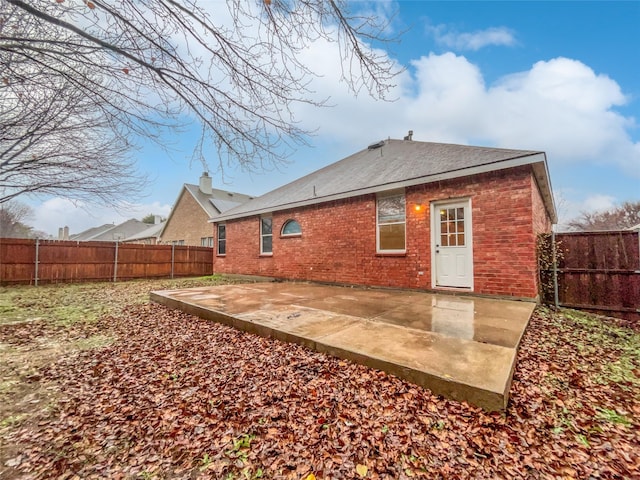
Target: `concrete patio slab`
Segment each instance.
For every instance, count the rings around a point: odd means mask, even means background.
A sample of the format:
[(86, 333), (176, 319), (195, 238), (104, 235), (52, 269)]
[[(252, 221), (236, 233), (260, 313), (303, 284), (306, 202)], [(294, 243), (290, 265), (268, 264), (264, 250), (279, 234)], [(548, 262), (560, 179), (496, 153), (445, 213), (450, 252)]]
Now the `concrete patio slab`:
[(383, 370), (427, 388), (437, 394), (474, 404), (488, 410), (502, 410), (506, 407), (519, 342), (535, 307), (534, 303), (418, 292), (319, 285), (306, 283), (278, 283), (274, 282), (192, 288), (151, 292), (151, 299), (155, 302), (246, 331), (304, 345), (312, 349)]

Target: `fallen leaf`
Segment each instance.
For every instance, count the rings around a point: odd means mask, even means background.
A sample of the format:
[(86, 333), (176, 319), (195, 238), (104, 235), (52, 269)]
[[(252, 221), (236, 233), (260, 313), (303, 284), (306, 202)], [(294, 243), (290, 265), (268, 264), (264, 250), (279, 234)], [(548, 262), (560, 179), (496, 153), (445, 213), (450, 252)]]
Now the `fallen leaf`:
[[(518, 478), (534, 475), (544, 478), (591, 478), (596, 471), (604, 478), (636, 478), (639, 461), (636, 421), (629, 426), (593, 415), (605, 407), (630, 419), (640, 418), (640, 402), (625, 382), (596, 383), (590, 380), (602, 375), (602, 366), (618, 363), (623, 350), (638, 336), (630, 330), (586, 345), (599, 362), (587, 362), (579, 346), (606, 323), (595, 316), (589, 326), (572, 323), (569, 329), (564, 314), (536, 308), (521, 341), (508, 407), (505, 412), (487, 413), (466, 404), (444, 399), (395, 377), (295, 345), (251, 335), (154, 304), (139, 302), (151, 290), (183, 287), (160, 282), (129, 282), (120, 284), (85, 285), (70, 296), (72, 287), (21, 289), (14, 303), (24, 303), (33, 312), (34, 321), (0, 326), (0, 343), (24, 349), (26, 360), (21, 388), (40, 389), (54, 396), (56, 408), (34, 413), (31, 420), (11, 426), (10, 447), (21, 454), (21, 461), (4, 459), (20, 474), (41, 478), (129, 478), (132, 472), (172, 471), (179, 478), (196, 478), (204, 472), (211, 478), (293, 478), (300, 480), (331, 478), (421, 478), (424, 467), (440, 478)], [(62, 328), (40, 316), (40, 304), (51, 310), (61, 298), (65, 305), (91, 306), (106, 299), (113, 313), (79, 325)], [(69, 345), (92, 338), (112, 338), (109, 344), (68, 356), (68, 347), (47, 355), (41, 364), (31, 366), (52, 344)], [(581, 382), (572, 381), (576, 370), (555, 367), (580, 364)], [(11, 395), (0, 406), (4, 418), (10, 418)], [(36, 395), (33, 401), (40, 399), (36, 411), (49, 402)], [(365, 456), (375, 450), (375, 458)]]
[(362, 478), (366, 477), (366, 476), (368, 472), (368, 467), (364, 465), (360, 464), (359, 463), (356, 467), (356, 471), (358, 475)]

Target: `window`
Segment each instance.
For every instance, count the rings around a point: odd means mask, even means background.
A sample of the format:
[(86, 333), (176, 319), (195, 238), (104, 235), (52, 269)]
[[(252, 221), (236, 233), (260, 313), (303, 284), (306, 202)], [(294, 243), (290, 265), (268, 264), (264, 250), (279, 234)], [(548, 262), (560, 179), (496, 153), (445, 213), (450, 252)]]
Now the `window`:
[(217, 247), (216, 254), (222, 256), (226, 254), (226, 224), (217, 224)]
[(281, 236), (297, 236), (301, 235), (301, 226), (296, 220), (290, 219), (285, 222), (282, 228), (281, 232)]
[(441, 246), (445, 247), (450, 246), (465, 246), (465, 235), (464, 208), (440, 208), (440, 232), (441, 236), (440, 241)]
[(185, 244), (185, 240), (174, 240), (170, 242), (172, 243), (170, 244), (177, 246), (184, 246)]
[(260, 227), (260, 234), (261, 238), (260, 249), (260, 255), (272, 255), (272, 217), (265, 217), (261, 218)]
[(212, 247), (213, 245), (213, 237), (201, 237), (201, 246), (206, 247)]
[(403, 192), (402, 194), (379, 196), (377, 199), (377, 246), (378, 252), (385, 253), (404, 253), (406, 248), (405, 239), (405, 196)]

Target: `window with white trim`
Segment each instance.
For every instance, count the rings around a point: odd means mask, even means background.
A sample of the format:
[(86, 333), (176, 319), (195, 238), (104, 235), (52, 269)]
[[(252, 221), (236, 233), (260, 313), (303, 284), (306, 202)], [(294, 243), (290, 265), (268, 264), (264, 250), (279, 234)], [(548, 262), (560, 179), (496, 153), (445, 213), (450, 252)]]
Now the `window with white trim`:
[(406, 253), (406, 201), (404, 193), (396, 194), (379, 195), (377, 198), (377, 251), (380, 253)]
[(302, 232), (301, 231), (301, 226), (297, 221), (293, 219), (288, 219), (284, 224), (281, 231), (281, 236), (300, 236)]
[(213, 237), (201, 237), (201, 246), (206, 247), (213, 247)]
[(226, 224), (217, 224), (217, 246), (216, 251), (217, 255), (221, 256), (226, 255)]
[(272, 230), (272, 217), (262, 217), (260, 220), (260, 255), (272, 255), (272, 241), (273, 237)]

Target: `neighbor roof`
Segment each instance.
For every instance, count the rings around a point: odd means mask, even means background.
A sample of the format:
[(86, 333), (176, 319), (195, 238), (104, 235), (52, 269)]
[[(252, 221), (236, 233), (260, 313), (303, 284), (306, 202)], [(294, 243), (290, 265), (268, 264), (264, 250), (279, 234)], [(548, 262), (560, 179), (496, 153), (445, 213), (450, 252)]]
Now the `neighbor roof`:
[(71, 235), (69, 239), (77, 241), (109, 241), (122, 240), (146, 229), (148, 225), (136, 219), (130, 219), (118, 225), (111, 224), (107, 224), (89, 229), (78, 234)]
[(194, 198), (207, 213), (211, 217), (225, 211), (238, 206), (248, 201), (254, 197), (243, 194), (212, 188), (211, 195), (204, 194), (200, 189), (198, 185), (188, 184), (184, 184), (184, 187)]
[(81, 241), (88, 241), (110, 230), (116, 226), (113, 224), (104, 224), (97, 227), (93, 227), (79, 233), (75, 234), (71, 234), (69, 237), (70, 240)]
[(144, 239), (151, 238), (158, 238), (161, 232), (164, 227), (165, 222), (161, 222), (159, 223), (150, 225), (145, 229), (140, 232), (130, 236), (124, 239), (124, 241), (131, 241)]
[(371, 193), (455, 178), (524, 165), (532, 165), (546, 208), (552, 221), (556, 223), (556, 214), (548, 172), (545, 153), (540, 151), (517, 150), (389, 139), (371, 146), (354, 154), (212, 218), (216, 222), (240, 218)]

